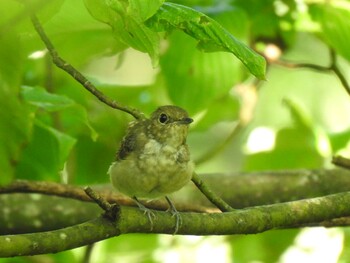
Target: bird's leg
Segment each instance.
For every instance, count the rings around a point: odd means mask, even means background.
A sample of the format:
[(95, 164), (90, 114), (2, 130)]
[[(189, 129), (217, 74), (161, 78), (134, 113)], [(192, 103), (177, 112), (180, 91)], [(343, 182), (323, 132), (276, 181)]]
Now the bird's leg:
[(174, 235), (178, 232), (179, 226), (182, 225), (182, 218), (180, 214), (177, 210), (174, 205), (171, 201), (166, 195), (165, 197), (169, 205), (169, 209), (166, 211), (169, 211), (172, 215), (176, 217), (176, 221), (175, 230), (173, 234)]
[(148, 218), (151, 225), (151, 229), (150, 229), (152, 232), (153, 228), (153, 221), (152, 217), (155, 218), (155, 214), (148, 208), (141, 203), (137, 198), (138, 197), (134, 196), (133, 199), (138, 206), (140, 210), (144, 212), (144, 214), (146, 214)]

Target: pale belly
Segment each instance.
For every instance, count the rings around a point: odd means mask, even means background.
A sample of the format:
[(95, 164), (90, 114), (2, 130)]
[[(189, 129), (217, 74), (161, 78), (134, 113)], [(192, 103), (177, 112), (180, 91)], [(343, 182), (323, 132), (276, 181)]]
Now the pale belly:
[(155, 198), (164, 196), (180, 189), (191, 180), (192, 175), (194, 171), (194, 165), (192, 161), (179, 161), (179, 154), (181, 154), (181, 150), (176, 150), (170, 147), (154, 148), (152, 144), (149, 150), (146, 145), (144, 153), (136, 158), (135, 156), (131, 156), (125, 160), (112, 163), (112, 164), (108, 172), (110, 176), (113, 186), (119, 190), (120, 192), (132, 197), (145, 198)]

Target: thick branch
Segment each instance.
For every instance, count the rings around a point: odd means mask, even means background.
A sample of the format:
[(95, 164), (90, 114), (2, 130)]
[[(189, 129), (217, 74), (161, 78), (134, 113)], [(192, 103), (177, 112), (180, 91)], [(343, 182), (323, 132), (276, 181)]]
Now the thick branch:
[[(350, 171), (343, 169), (336, 169), (332, 170), (307, 170), (277, 171), (235, 174), (200, 174), (201, 178), (232, 207), (239, 208), (277, 203), (322, 196), (343, 192), (350, 191)], [(81, 202), (64, 198), (55, 198), (47, 196), (27, 193), (42, 193), (86, 200), (86, 196), (81, 188), (47, 182), (40, 182), (20, 181), (8, 186), (0, 187), (0, 202), (4, 213), (0, 220), (0, 234), (34, 232), (52, 230), (83, 222), (91, 219), (103, 211), (96, 204), (89, 202)], [(190, 183), (180, 191), (171, 196), (178, 210), (184, 212), (217, 212), (203, 195)], [(129, 206), (135, 205), (132, 200), (112, 191), (109, 185), (92, 187), (100, 195), (111, 203), (116, 203)], [(146, 203), (149, 208), (164, 211), (169, 207), (163, 198)], [(340, 221), (333, 221), (320, 225), (338, 225)], [(74, 195), (68, 193), (72, 188), (80, 194)], [(36, 214), (28, 214), (27, 211), (36, 211)]]
[[(181, 213), (182, 223), (177, 233), (184, 235), (218, 235), (249, 234), (258, 233), (273, 229), (294, 227), (346, 216), (350, 216), (350, 206), (344, 204), (350, 203), (350, 192), (346, 192), (333, 195), (317, 198), (259, 207), (241, 210), (225, 213), (214, 213), (210, 214), (202, 213)], [(173, 233), (175, 224), (175, 219), (170, 213), (164, 212), (155, 212), (155, 217), (152, 232), (149, 220), (145, 214), (137, 208), (125, 207), (120, 207), (116, 222), (112, 222), (102, 217), (71, 227), (55, 231), (29, 234), (0, 236), (0, 257), (8, 257), (22, 255), (31, 255), (51, 253), (62, 251), (89, 244), (112, 237), (117, 235), (131, 233), (162, 233), (169, 234)]]
[(0, 236), (0, 257), (7, 257), (53, 253), (67, 250), (86, 245), (118, 235), (117, 229), (112, 222), (102, 217), (97, 218), (81, 224), (54, 231), (27, 234), (13, 235)]

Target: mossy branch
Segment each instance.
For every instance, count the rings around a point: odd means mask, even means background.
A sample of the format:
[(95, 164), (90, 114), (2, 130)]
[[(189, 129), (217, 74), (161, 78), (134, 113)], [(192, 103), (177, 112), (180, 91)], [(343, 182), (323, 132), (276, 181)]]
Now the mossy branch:
[[(273, 229), (296, 227), (300, 225), (313, 224), (335, 218), (350, 216), (350, 206), (344, 204), (350, 203), (350, 192), (346, 192), (323, 197), (291, 202), (245, 209), (226, 213), (181, 213), (182, 222), (177, 234), (188, 235), (218, 235), (249, 234), (258, 233)], [(174, 232), (175, 218), (170, 213), (155, 211), (155, 217), (152, 231), (147, 216), (137, 208), (127, 207), (120, 207), (116, 221), (112, 222), (102, 216), (84, 223), (58, 230), (36, 233), (0, 236), (0, 257), (6, 257), (54, 253), (86, 245), (115, 236), (130, 233), (157, 233), (170, 234)]]
[[(81, 187), (47, 182), (21, 181), (14, 182), (10, 185), (0, 187), (0, 201), (5, 216), (0, 217), (0, 234), (11, 234), (46, 231), (65, 227), (83, 222), (94, 218), (103, 211), (86, 195)], [(243, 208), (324, 196), (337, 193), (350, 191), (350, 171), (346, 169), (333, 169), (331, 170), (297, 170), (269, 171), (252, 173), (230, 174), (200, 174), (201, 178), (231, 206), (235, 208)], [(178, 210), (182, 212), (218, 212), (196, 188), (193, 184), (190, 183), (180, 191), (171, 196)], [(135, 205), (132, 200), (112, 191), (111, 185), (96, 185), (92, 188), (109, 203), (117, 203), (123, 206), (131, 206)], [(148, 203), (148, 207), (157, 210), (165, 211), (169, 206), (162, 198)], [(339, 225), (340, 220), (331, 221), (326, 226)], [(37, 212), (29, 215), (28, 210)], [(342, 220), (342, 225), (350, 220)], [(48, 194), (62, 197), (47, 196)]]

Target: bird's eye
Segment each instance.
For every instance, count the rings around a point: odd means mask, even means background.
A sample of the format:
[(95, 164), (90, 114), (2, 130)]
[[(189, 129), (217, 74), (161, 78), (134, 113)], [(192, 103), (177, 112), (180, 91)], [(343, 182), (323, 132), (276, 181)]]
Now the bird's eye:
[(168, 121), (168, 116), (166, 114), (162, 113), (163, 114), (160, 114), (159, 118), (159, 122), (164, 124), (165, 123)]

